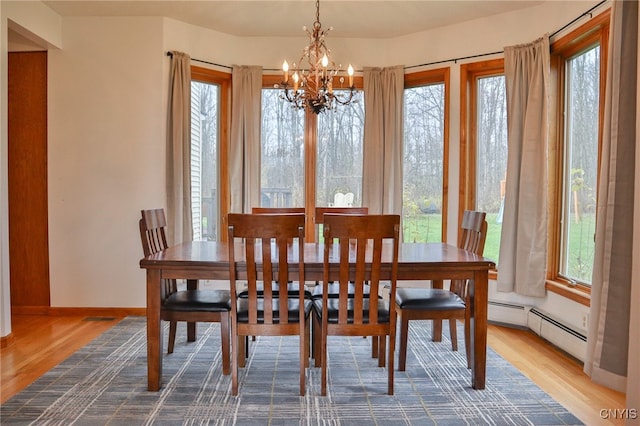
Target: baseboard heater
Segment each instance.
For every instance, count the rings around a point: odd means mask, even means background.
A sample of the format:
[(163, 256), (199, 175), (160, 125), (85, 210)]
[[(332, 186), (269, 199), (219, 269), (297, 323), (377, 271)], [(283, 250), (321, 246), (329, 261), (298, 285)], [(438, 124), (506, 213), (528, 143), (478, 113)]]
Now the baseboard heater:
[(586, 337), (583, 333), (556, 319), (546, 313), (535, 308), (530, 308), (527, 317), (528, 326), (531, 330), (546, 340), (578, 359), (584, 362), (586, 350)]
[(488, 300), (488, 320), (493, 323), (498, 324), (502, 324), (524, 328), (527, 328), (527, 312), (529, 308), (522, 305)]

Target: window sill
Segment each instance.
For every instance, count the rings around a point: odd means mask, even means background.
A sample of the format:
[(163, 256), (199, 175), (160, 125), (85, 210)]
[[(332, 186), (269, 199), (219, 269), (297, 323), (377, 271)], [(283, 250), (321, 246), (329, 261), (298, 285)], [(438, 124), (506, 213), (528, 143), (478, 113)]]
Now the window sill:
[(549, 291), (567, 298), (581, 304), (585, 306), (590, 306), (591, 297), (589, 292), (578, 287), (572, 287), (567, 284), (557, 281), (547, 280), (545, 288)]
[[(571, 286), (565, 282), (550, 280), (546, 280), (545, 286), (546, 290), (560, 295), (585, 306), (590, 306), (591, 296), (588, 288), (579, 286)], [(489, 270), (489, 280), (497, 280), (498, 272), (497, 270)]]

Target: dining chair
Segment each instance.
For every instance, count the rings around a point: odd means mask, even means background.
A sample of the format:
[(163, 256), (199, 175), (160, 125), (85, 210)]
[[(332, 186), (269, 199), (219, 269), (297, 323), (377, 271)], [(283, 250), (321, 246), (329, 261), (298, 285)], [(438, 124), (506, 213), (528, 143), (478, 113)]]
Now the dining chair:
[[(357, 215), (368, 215), (368, 207), (315, 207), (314, 223), (316, 228), (316, 234), (320, 233), (320, 226), (324, 224), (325, 214)], [(322, 298), (323, 285), (317, 284), (314, 288), (312, 294), (312, 298)], [(328, 290), (329, 288), (329, 297), (336, 297), (338, 293), (338, 286), (333, 283), (329, 283)], [(369, 294), (369, 287), (365, 286), (364, 290), (367, 298)], [(348, 294), (353, 294), (353, 288), (351, 288)]]
[[(305, 214), (305, 207), (252, 207), (252, 214), (264, 215), (269, 214)], [(294, 283), (287, 283), (289, 297), (298, 297), (298, 282)], [(275, 282), (273, 284), (273, 289), (276, 293), (275, 295), (277, 298), (277, 293), (279, 290), (279, 283)], [(240, 297), (246, 297), (247, 293), (246, 290), (241, 290), (239, 294)], [(305, 289), (305, 297), (311, 297), (311, 292)], [(259, 296), (263, 291), (262, 286), (259, 284), (258, 291)]]
[[(364, 215), (368, 214), (368, 207), (316, 207), (314, 213), (314, 223), (316, 231), (316, 237), (321, 234), (321, 227), (324, 223), (324, 218), (325, 214), (349, 214)], [(311, 298), (322, 298), (323, 286), (316, 282), (316, 284), (311, 292)], [(339, 286), (331, 281), (328, 286), (329, 296), (331, 298), (337, 297), (339, 290)], [(373, 339), (372, 344), (372, 356), (377, 358), (378, 344), (377, 339)], [(370, 287), (365, 284), (364, 289), (365, 297), (369, 297)], [(349, 293), (351, 296), (354, 292), (354, 288), (350, 283), (349, 289)]]
[(368, 207), (315, 207), (314, 213), (313, 222), (315, 226), (316, 238), (322, 234), (321, 227), (324, 223), (324, 215), (328, 213), (331, 214), (351, 214), (364, 215), (369, 214)]
[[(467, 364), (471, 366), (470, 339), (470, 313), (468, 297), (468, 280), (451, 280), (450, 289), (418, 288), (398, 288), (396, 295), (397, 313), (400, 323), (399, 356), (399, 371), (405, 371), (409, 324), (410, 320), (438, 320), (449, 319), (449, 325), (452, 350), (457, 351), (457, 320), (464, 320), (465, 345)], [(482, 256), (486, 237), (487, 229), (486, 212), (468, 210), (464, 212), (458, 240), (458, 247)]]
[[(168, 345), (168, 353), (173, 353), (178, 320), (188, 322), (188, 341), (195, 341), (195, 322), (220, 322), (223, 374), (228, 376), (230, 369), (230, 308), (231, 310), (229, 291), (219, 289), (203, 290), (197, 289), (197, 280), (188, 280), (186, 290), (179, 290), (175, 279), (163, 279), (161, 293), (162, 297), (161, 312), (161, 320), (170, 322)], [(151, 210), (142, 210), (139, 225), (142, 244), (145, 257), (155, 254), (167, 248), (166, 231), (167, 226), (164, 209), (153, 209)]]
[[(258, 214), (262, 215), (267, 214), (305, 214), (305, 207), (252, 207), (252, 214)], [(289, 297), (298, 297), (298, 283), (288, 283), (287, 286)], [(244, 349), (245, 357), (249, 357), (249, 337), (247, 336)], [(248, 294), (246, 290), (239, 288), (238, 297), (246, 298)], [(277, 297), (277, 293), (279, 292), (279, 283), (275, 282), (273, 284), (274, 297)], [(258, 283), (258, 296), (261, 296), (263, 292), (262, 283)], [(242, 358), (239, 360), (241, 368), (245, 366), (245, 359)], [(311, 292), (305, 288), (305, 297), (311, 297)], [(252, 340), (255, 341), (255, 336), (252, 336)]]
[[(386, 357), (388, 373), (388, 394), (393, 395), (395, 337), (396, 321), (395, 304), (381, 298), (374, 297), (370, 298), (365, 296), (365, 286), (370, 286), (371, 294), (377, 294), (381, 285), (382, 251), (391, 250), (389, 301), (394, 301), (397, 280), (400, 215), (347, 215), (325, 214), (324, 219), (323, 294), (322, 298), (313, 300), (314, 331), (314, 355), (316, 366), (321, 365), (321, 393), (326, 396), (327, 378), (327, 344), (329, 336), (369, 336), (380, 339), (378, 358), (378, 366), (384, 367)], [(329, 297), (329, 286), (330, 282), (337, 283), (339, 287), (337, 297)], [(384, 354), (388, 345), (388, 355)]]
[[(305, 370), (308, 363), (308, 341), (310, 333), (308, 318), (311, 310), (311, 300), (304, 297), (304, 244), (305, 218), (303, 214), (261, 215), (255, 214), (228, 214), (229, 268), (231, 294), (236, 294), (240, 278), (247, 281), (247, 297), (235, 297), (231, 299), (232, 369), (232, 395), (238, 395), (238, 366), (244, 352), (242, 346), (248, 336), (299, 336), (300, 370), (300, 396), (305, 395)], [(297, 282), (298, 292), (295, 297), (290, 297), (288, 292), (273, 292), (273, 283)]]

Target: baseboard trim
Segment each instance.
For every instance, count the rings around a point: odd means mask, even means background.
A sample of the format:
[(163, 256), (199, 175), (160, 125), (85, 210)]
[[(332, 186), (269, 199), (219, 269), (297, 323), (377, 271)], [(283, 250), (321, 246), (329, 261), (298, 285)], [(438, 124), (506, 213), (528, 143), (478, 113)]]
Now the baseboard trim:
[(12, 314), (21, 315), (38, 315), (61, 316), (90, 316), (94, 317), (103, 316), (124, 317), (129, 316), (146, 316), (146, 308), (105, 307), (54, 307), (32, 306), (12, 306)]
[(14, 343), (15, 339), (13, 333), (9, 333), (8, 335), (0, 337), (0, 349), (4, 349), (10, 346)]

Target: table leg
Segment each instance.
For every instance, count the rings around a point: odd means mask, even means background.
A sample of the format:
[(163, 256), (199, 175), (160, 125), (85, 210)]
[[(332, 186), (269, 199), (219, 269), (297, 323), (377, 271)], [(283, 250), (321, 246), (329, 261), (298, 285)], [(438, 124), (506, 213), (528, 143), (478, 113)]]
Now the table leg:
[(469, 297), (471, 320), (470, 318), (471, 345), (472, 349), (471, 353), (472, 387), (477, 390), (485, 389), (486, 369), (487, 322), (488, 292), (488, 270), (474, 272), (474, 280), (469, 281)]
[[(196, 340), (196, 323), (194, 322), (188, 322), (187, 325), (187, 340), (188, 342), (192, 342)], [(187, 290), (197, 290), (198, 286), (198, 281), (189, 279), (188, 281), (187, 279)]]
[(147, 306), (146, 310), (147, 316), (147, 352), (148, 374), (148, 391), (157, 391), (161, 388), (162, 374), (162, 338), (160, 312), (161, 296), (161, 271), (156, 269), (147, 269)]
[[(432, 342), (442, 342), (442, 320), (433, 320), (433, 329)], [(443, 280), (432, 280), (432, 288), (437, 289), (443, 289)]]

